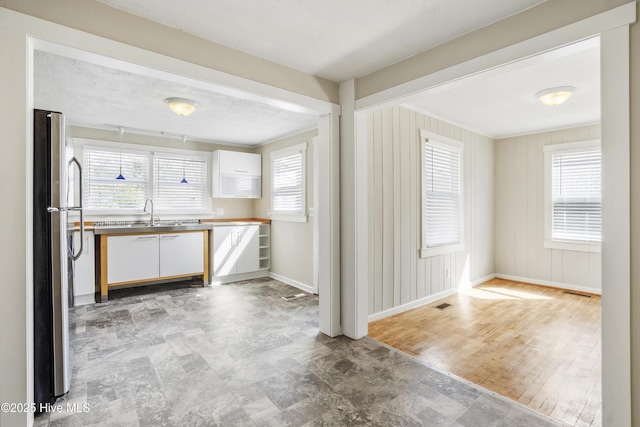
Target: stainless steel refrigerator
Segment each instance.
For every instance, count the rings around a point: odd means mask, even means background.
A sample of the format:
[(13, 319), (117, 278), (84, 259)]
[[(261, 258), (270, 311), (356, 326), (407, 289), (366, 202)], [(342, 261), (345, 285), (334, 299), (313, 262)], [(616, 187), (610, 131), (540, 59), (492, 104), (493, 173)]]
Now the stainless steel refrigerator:
[[(83, 238), (79, 239), (80, 247), (74, 254), (73, 241), (73, 223), (68, 220), (70, 211), (78, 211), (82, 234), (84, 229), (81, 196), (81, 164), (74, 158), (67, 160), (65, 145), (65, 125), (64, 116), (58, 112), (34, 110), (34, 200), (33, 236), (34, 256), (33, 268), (34, 290), (34, 399), (38, 409), (42, 404), (55, 402), (56, 398), (69, 391), (71, 380), (71, 364), (69, 340), (69, 309), (72, 305), (73, 287), (73, 264), (82, 251)], [(80, 202), (75, 206), (69, 177), (77, 166)]]

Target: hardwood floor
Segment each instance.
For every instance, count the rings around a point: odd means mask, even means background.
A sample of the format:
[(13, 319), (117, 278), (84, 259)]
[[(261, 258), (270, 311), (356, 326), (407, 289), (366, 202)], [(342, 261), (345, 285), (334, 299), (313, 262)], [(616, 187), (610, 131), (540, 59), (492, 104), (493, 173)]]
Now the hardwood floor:
[[(579, 296), (557, 289), (497, 279), (493, 279), (477, 287), (409, 311), (370, 323), (369, 336), (479, 385), (568, 424), (578, 426), (601, 426), (601, 313), (599, 296)], [(434, 308), (443, 303), (452, 304), (443, 310)]]

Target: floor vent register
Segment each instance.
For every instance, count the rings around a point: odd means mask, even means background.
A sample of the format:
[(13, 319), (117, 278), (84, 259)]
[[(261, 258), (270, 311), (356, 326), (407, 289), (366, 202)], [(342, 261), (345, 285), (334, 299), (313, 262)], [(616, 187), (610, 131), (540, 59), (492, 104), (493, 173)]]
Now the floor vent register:
[(289, 296), (285, 296), (281, 297), (282, 299), (286, 301), (290, 301), (302, 298), (307, 296), (307, 295), (303, 293), (298, 293), (300, 294), (297, 294)]

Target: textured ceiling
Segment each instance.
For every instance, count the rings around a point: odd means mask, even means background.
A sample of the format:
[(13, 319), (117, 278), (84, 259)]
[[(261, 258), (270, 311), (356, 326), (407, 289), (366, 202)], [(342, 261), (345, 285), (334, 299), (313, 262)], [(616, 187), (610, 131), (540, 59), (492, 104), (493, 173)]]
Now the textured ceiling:
[[(317, 117), (238, 97), (234, 97), (197, 87), (108, 67), (36, 50), (34, 61), (34, 104), (36, 108), (63, 111), (69, 124), (98, 128), (116, 128), (121, 125), (128, 131), (139, 133), (145, 132), (184, 135), (192, 139), (247, 145), (255, 145), (312, 128), (317, 126)], [(163, 101), (169, 97), (183, 97), (197, 101), (199, 105), (195, 112), (188, 116), (182, 117), (175, 115)]]
[(368, 74), (374, 71), (543, 2), (543, 0), (405, 0), (254, 0), (230, 1), (226, 0), (98, 0), (106, 4), (200, 37), (309, 73), (338, 82)]

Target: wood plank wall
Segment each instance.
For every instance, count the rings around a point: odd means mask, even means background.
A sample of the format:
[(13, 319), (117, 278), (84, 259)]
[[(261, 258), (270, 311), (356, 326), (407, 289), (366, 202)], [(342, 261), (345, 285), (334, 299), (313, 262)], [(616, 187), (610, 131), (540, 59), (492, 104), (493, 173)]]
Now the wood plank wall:
[(495, 237), (495, 261), (496, 273), (544, 282), (572, 285), (578, 288), (597, 293), (601, 292), (601, 254), (566, 250), (544, 248), (544, 158), (543, 149), (544, 145), (596, 139), (600, 139), (600, 125), (582, 127), (497, 140), (495, 148), (496, 162)]
[[(494, 140), (409, 109), (397, 106), (368, 113), (369, 167), (369, 232), (370, 240), (369, 263), (370, 268), (369, 311), (370, 315), (426, 299), (430, 296), (464, 285), (494, 273)], [(465, 227), (465, 251), (420, 259), (421, 230), (420, 193), (421, 189), (419, 132), (420, 128), (464, 143)]]

